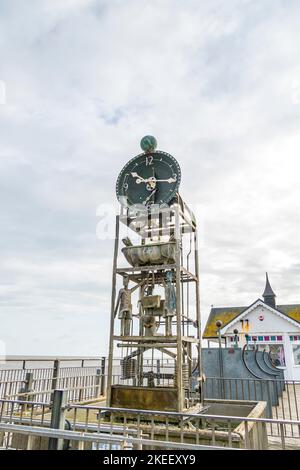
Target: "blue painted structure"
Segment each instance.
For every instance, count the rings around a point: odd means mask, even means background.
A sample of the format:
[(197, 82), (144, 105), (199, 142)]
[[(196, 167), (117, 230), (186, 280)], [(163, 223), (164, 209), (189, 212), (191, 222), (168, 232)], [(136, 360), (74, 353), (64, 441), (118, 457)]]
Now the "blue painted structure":
[[(237, 400), (266, 401), (267, 405), (266, 413), (267, 417), (272, 417), (272, 406), (277, 406), (282, 395), (285, 385), (283, 371), (273, 365), (268, 353), (254, 349), (249, 349), (245, 348), (221, 348), (221, 356), (219, 348), (203, 348), (202, 353), (203, 371), (206, 377), (203, 389), (205, 398), (212, 398)], [(222, 360), (223, 367), (220, 367), (220, 356)]]

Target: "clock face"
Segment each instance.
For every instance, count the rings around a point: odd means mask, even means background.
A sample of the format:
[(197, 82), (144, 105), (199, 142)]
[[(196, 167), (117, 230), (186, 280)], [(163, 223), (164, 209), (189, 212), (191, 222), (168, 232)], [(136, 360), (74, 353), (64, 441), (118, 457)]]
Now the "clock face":
[(152, 151), (152, 152), (140, 154), (129, 161), (122, 170), (117, 180), (116, 189), (117, 196), (121, 204), (128, 205), (141, 204), (148, 207), (154, 204), (162, 205), (168, 203), (176, 195), (180, 183), (181, 173), (178, 162), (170, 154), (160, 151)]

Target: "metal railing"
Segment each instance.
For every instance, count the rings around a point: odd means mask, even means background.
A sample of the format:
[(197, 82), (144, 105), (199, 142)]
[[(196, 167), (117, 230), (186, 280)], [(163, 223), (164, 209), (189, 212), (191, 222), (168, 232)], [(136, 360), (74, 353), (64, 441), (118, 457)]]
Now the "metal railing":
[[(27, 415), (30, 408), (30, 403), (34, 402), (42, 408), (51, 402), (51, 396), (54, 390), (59, 388), (66, 390), (66, 399), (68, 403), (92, 401), (104, 396), (106, 379), (105, 370), (105, 358), (81, 358), (39, 359), (27, 358), (14, 365), (19, 368), (8, 367), (0, 368), (0, 398), (4, 398), (10, 403), (21, 403), (22, 399), (28, 403)], [(300, 381), (289, 381), (278, 379), (252, 379), (208, 377), (203, 385), (202, 393), (206, 399), (244, 400), (263, 401), (267, 403), (266, 415), (270, 420), (267, 426), (267, 435), (271, 438), (281, 438), (282, 434), (287, 439), (299, 441), (300, 435), (300, 428), (296, 423), (300, 418)], [(113, 374), (112, 384), (132, 385), (132, 379), (123, 380), (120, 373)], [(162, 374), (160, 380), (160, 386), (172, 386), (174, 382)], [(161, 370), (167, 369), (171, 365), (167, 362), (161, 365)], [(43, 368), (43, 360), (48, 366)], [(38, 360), (38, 366), (34, 367)], [(270, 419), (276, 419), (276, 423)], [(26, 409), (25, 404), (22, 409)]]
[[(203, 391), (205, 398), (212, 398), (232, 400), (244, 400), (265, 401), (267, 404), (267, 417), (286, 420), (294, 420), (298, 421), (300, 418), (300, 381), (296, 381), (276, 379), (260, 379), (207, 377), (203, 387)], [(294, 431), (292, 428), (291, 432), (293, 435)], [(298, 430), (296, 434), (299, 438)]]
[[(19, 434), (27, 438), (26, 446), (26, 450), (38, 450), (43, 446), (37, 447), (36, 442), (32, 438), (39, 438), (40, 442), (44, 439), (58, 439), (79, 444), (75, 448), (79, 450), (84, 450), (86, 443), (93, 450), (131, 450), (135, 447), (138, 448), (142, 445), (149, 447), (155, 447), (155, 449), (161, 449), (188, 450), (192, 451), (199, 450), (224, 450), (224, 447), (199, 445), (162, 441), (153, 440), (145, 438), (143, 440), (129, 436), (120, 436), (108, 434), (85, 434), (80, 432), (55, 430), (47, 428), (29, 427), (25, 427), (21, 425), (7, 424), (0, 423), (0, 433), (6, 433), (2, 448), (9, 449), (18, 450), (20, 448), (14, 446), (12, 436)], [(234, 448), (225, 448), (225, 450), (238, 450)], [(20, 447), (23, 451), (25, 447)]]
[[(256, 401), (262, 401), (266, 402), (266, 417), (271, 419), (296, 421), (300, 421), (300, 381), (295, 381), (276, 379), (222, 378), (217, 377), (207, 377), (204, 383), (202, 392), (205, 399), (241, 400)], [(300, 439), (300, 432), (298, 426), (290, 425), (286, 423), (283, 428), (285, 436)], [(112, 384), (115, 385), (119, 384), (132, 385), (132, 380), (123, 380), (120, 374), (114, 374), (112, 378)], [(279, 437), (281, 432), (278, 425), (276, 426), (270, 422), (268, 429), (268, 436)], [(166, 386), (172, 386), (172, 381), (169, 383), (167, 379), (160, 384)], [(193, 392), (189, 397), (193, 399)], [(195, 398), (198, 399), (198, 394)]]
[(105, 394), (105, 369), (106, 363), (104, 357), (98, 358), (76, 358), (72, 358), (46, 359), (35, 359), (31, 358), (22, 360), (8, 360), (5, 365), (0, 368), (0, 398), (18, 399), (28, 399), (45, 402), (50, 401), (51, 394), (55, 388), (62, 388), (68, 391), (68, 401), (72, 402), (85, 401), (95, 399)]
[[(299, 448), (300, 442), (287, 435), (285, 428), (288, 426), (300, 430), (300, 421), (278, 419), (256, 418), (248, 416), (227, 416), (205, 413), (183, 413), (112, 408), (102, 406), (71, 404), (66, 402), (66, 391), (55, 390), (54, 401), (50, 403), (15, 400), (0, 400), (0, 447), (4, 449), (38, 449), (57, 448), (88, 449), (115, 448), (152, 449), (238, 449), (276, 449)], [(270, 427), (279, 431), (270, 438)]]

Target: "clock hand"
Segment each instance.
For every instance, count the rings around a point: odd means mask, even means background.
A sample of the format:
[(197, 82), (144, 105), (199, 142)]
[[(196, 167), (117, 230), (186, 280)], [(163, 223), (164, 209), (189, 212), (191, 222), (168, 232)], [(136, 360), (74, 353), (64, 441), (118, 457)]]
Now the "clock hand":
[[(177, 181), (177, 176), (174, 178), (170, 177), (169, 179), (156, 179), (155, 176), (145, 179), (139, 175), (135, 172), (131, 172), (131, 176), (135, 178), (136, 178), (136, 184), (139, 184), (143, 182), (146, 183), (152, 183), (152, 185), (154, 185), (158, 182), (168, 182), (169, 184)], [(153, 170), (154, 172), (154, 169)]]
[(156, 190), (156, 187), (150, 194), (143, 202), (144, 205), (147, 204), (148, 200), (149, 201), (153, 194), (155, 194)]
[(171, 178), (167, 179), (156, 179), (156, 182), (166, 182), (170, 183), (178, 181), (177, 180), (177, 178)]
[(143, 181), (147, 183), (150, 182), (156, 183), (159, 182), (166, 182), (170, 183), (178, 181), (177, 180), (177, 176), (176, 178), (162, 179), (156, 179), (155, 177), (151, 177), (145, 180)]
[(135, 184), (140, 184), (141, 182), (145, 182), (146, 184), (147, 180), (146, 180), (140, 176), (135, 172), (131, 172), (131, 176), (135, 178), (137, 178), (135, 182), (137, 183)]

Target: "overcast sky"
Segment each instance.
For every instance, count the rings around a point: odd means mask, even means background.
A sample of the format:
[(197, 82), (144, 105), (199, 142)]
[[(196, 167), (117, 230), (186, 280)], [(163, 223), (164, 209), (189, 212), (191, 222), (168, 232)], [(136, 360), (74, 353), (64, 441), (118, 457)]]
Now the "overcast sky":
[(107, 353), (113, 241), (96, 238), (97, 208), (101, 203), (115, 203), (115, 180), (126, 161), (140, 152), (139, 141), (144, 134), (155, 134), (160, 149), (171, 153), (180, 163), (182, 172), (181, 195), (196, 212), (200, 231), (201, 307), (204, 324), (211, 306), (248, 305), (262, 295), (267, 270), (279, 303), (300, 303), (300, 186), (299, 182), (300, 106), (300, 1), (294, 0), (1, 0), (0, 5), (0, 202), (1, 206), (0, 337), (8, 354), (94, 355)]

